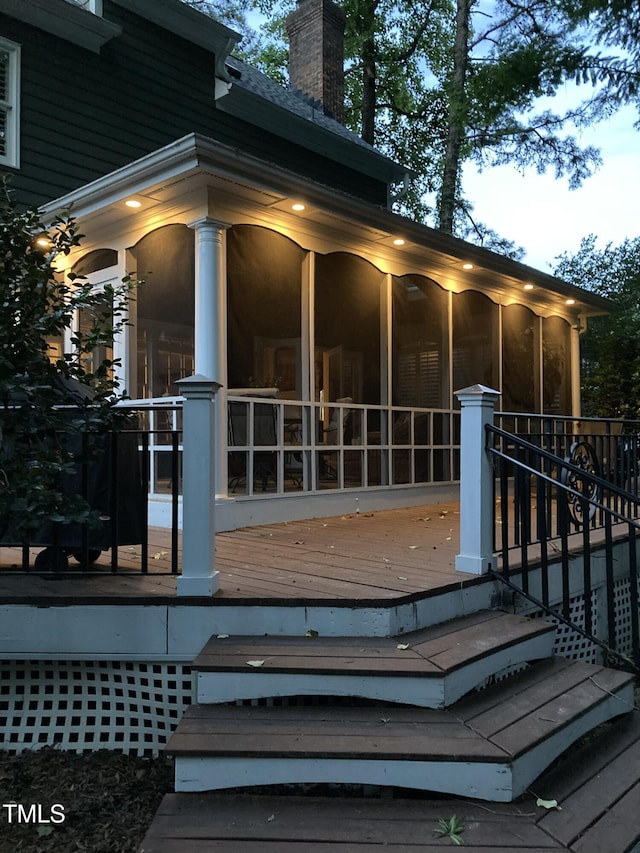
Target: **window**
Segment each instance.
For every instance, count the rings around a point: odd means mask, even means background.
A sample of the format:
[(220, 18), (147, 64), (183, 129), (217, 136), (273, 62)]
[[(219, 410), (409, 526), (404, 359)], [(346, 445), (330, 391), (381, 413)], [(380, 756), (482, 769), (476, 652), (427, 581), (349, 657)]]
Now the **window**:
[(5, 39), (0, 39), (0, 164), (15, 168), (19, 168), (19, 84), (20, 62), (20, 46)]
[(67, 1), (84, 9), (99, 16), (102, 16), (102, 0), (67, 0)]

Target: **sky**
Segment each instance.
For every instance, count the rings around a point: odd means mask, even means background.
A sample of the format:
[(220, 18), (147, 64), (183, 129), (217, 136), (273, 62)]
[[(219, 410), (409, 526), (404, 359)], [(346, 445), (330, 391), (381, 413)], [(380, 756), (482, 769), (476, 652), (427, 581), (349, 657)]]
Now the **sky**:
[(467, 165), (462, 183), (465, 195), (474, 205), (474, 218), (489, 226), (501, 236), (514, 242), (526, 250), (523, 262), (546, 273), (552, 271), (555, 257), (564, 252), (572, 254), (579, 249), (581, 238), (593, 233), (598, 236), (597, 247), (604, 248), (609, 241), (618, 246), (626, 238), (640, 238), (640, 131), (632, 126), (639, 116), (636, 109), (627, 106), (608, 120), (576, 135), (581, 144), (591, 144), (601, 149), (603, 165), (576, 190), (569, 190), (567, 179), (556, 179), (552, 169), (542, 177), (532, 168), (523, 174), (509, 166), (488, 169), (479, 174)]

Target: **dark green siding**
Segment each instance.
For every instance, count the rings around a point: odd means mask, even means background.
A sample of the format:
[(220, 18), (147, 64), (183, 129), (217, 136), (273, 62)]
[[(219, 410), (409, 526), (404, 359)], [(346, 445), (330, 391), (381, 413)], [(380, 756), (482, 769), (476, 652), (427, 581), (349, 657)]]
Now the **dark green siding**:
[(188, 134), (200, 133), (326, 184), (382, 205), (386, 202), (386, 184), (365, 177), (329, 159), (315, 155), (291, 142), (265, 133), (214, 108), (214, 54), (104, 0), (104, 16), (122, 26), (122, 36), (109, 41), (98, 55), (0, 14), (0, 35), (22, 44), (21, 107), (21, 169), (12, 171), (12, 185), (23, 204), (38, 204), (51, 200)]

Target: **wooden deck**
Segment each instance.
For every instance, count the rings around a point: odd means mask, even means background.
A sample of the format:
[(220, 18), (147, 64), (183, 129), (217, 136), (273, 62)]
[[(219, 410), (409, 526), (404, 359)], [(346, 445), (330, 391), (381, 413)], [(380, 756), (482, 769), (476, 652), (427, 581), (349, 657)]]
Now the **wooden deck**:
[[(539, 779), (531, 790), (514, 803), (482, 803), (470, 799), (402, 793), (394, 799), (390, 791), (377, 796), (356, 796), (346, 787), (329, 790), (322, 786), (309, 786), (307, 797), (282, 787), (272, 791), (166, 795), (139, 853), (205, 853), (331, 853), (338, 849), (350, 853), (370, 853), (381, 848), (392, 853), (416, 852), (428, 853), (455, 848), (452, 839), (437, 837), (440, 821), (456, 816), (462, 821), (461, 843), (468, 853), (548, 853), (555, 850), (576, 853), (634, 853), (638, 850), (640, 795), (640, 716), (635, 714), (604, 727), (595, 739), (592, 735)], [(558, 801), (559, 809), (537, 805), (537, 799)]]
[[(319, 603), (337, 601), (357, 603), (408, 600), (432, 591), (480, 581), (475, 576), (454, 571), (454, 559), (459, 547), (459, 508), (457, 502), (406, 509), (399, 509), (267, 525), (217, 534), (216, 545), (216, 565), (220, 573), (220, 589), (211, 603), (242, 600), (275, 601), (305, 600)], [(170, 573), (170, 532), (155, 527), (150, 534), (148, 575), (140, 575), (140, 548), (124, 546), (118, 550), (119, 573), (111, 575), (108, 554), (102, 556), (91, 573), (77, 569), (57, 579), (38, 573), (16, 574), (20, 559), (20, 550), (0, 546), (0, 603), (21, 603), (52, 599), (107, 603), (111, 601), (174, 598), (177, 578)]]

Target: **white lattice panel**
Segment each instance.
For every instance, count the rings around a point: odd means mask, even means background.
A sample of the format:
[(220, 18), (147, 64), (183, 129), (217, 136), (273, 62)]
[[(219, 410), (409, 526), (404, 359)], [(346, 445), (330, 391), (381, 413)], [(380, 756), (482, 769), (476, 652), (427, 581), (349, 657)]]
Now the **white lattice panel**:
[(616, 628), (615, 632), (616, 650), (622, 654), (632, 656), (633, 650), (631, 620), (631, 608), (630, 583), (628, 578), (624, 578), (614, 582), (614, 605), (616, 616)]
[(50, 745), (80, 753), (100, 749), (113, 749), (135, 755), (156, 755), (165, 743), (192, 699), (192, 679), (189, 667), (182, 664), (110, 661), (5, 661), (0, 663), (0, 748), (16, 751)]
[[(602, 655), (598, 646), (559, 620), (552, 617), (545, 617), (557, 625), (554, 654), (577, 660), (582, 660), (588, 663), (600, 664)], [(578, 626), (584, 628), (585, 622), (585, 602), (584, 595), (579, 595), (570, 599), (570, 608), (569, 617), (572, 622)], [(592, 621), (594, 632), (598, 637), (598, 598), (595, 591), (592, 595)], [(542, 610), (529, 614), (534, 617), (543, 617)]]

